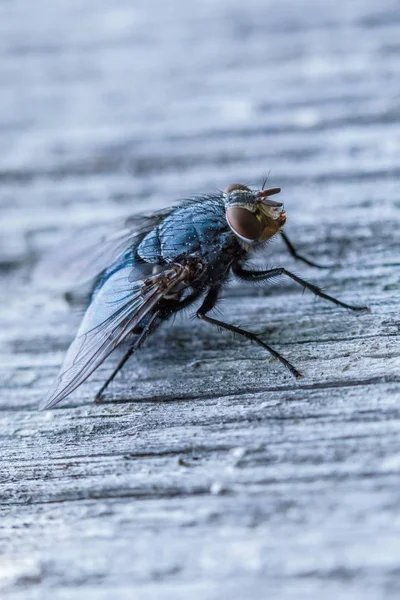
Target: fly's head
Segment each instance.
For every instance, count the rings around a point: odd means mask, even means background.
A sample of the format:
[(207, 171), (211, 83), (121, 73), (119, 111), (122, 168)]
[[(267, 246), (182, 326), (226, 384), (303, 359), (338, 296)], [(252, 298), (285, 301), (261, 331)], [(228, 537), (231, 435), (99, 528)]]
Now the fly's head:
[(280, 188), (271, 188), (259, 191), (254, 191), (241, 184), (231, 184), (224, 189), (224, 199), (226, 210), (226, 216), (228, 224), (235, 236), (245, 244), (250, 245), (259, 242), (264, 242), (269, 239), (279, 231), (286, 221), (286, 215), (283, 209), (283, 204), (270, 199), (269, 197), (280, 192)]

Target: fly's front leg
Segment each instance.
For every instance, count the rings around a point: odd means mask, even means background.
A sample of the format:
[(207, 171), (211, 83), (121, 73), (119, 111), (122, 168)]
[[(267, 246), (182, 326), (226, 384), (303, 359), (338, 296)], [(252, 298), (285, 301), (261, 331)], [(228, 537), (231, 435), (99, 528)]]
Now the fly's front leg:
[(369, 307), (365, 306), (360, 306), (350, 305), (339, 300), (325, 293), (318, 287), (311, 283), (310, 283), (291, 272), (281, 267), (258, 272), (244, 269), (236, 263), (232, 268), (235, 274), (242, 279), (250, 281), (262, 281), (282, 275), (286, 275), (298, 283), (305, 288), (310, 290), (317, 296), (325, 299), (339, 306), (356, 311), (370, 311)]
[(296, 379), (300, 379), (302, 375), (297, 369), (275, 350), (261, 340), (253, 333), (243, 329), (213, 318), (208, 316), (207, 313), (216, 305), (218, 298), (220, 287), (215, 287), (210, 289), (197, 313), (197, 317), (204, 321), (216, 326), (240, 335), (254, 342), (266, 350), (286, 367)]
[(299, 260), (305, 263), (310, 266), (318, 268), (325, 269), (331, 268), (331, 265), (321, 265), (310, 260), (306, 258), (299, 254), (294, 246), (286, 234), (282, 229), (280, 232), (283, 239), (291, 255), (294, 259)]

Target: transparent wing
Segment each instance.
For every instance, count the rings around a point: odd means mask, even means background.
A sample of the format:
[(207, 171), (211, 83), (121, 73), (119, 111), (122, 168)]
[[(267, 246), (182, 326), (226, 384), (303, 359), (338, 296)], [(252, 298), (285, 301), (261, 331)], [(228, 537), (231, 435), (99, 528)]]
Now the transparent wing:
[(35, 278), (40, 281), (47, 284), (57, 284), (61, 283), (63, 287), (80, 285), (92, 280), (108, 267), (134, 245), (138, 237), (155, 227), (163, 218), (169, 214), (170, 210), (165, 210), (150, 215), (140, 215), (134, 216), (110, 226), (102, 225), (84, 229), (65, 240), (42, 260), (36, 269)]
[(113, 272), (105, 281), (93, 299), (85, 314), (75, 339), (71, 344), (57, 378), (40, 407), (42, 409), (50, 408), (62, 400), (86, 380), (121, 342), (137, 327), (168, 291), (183, 279), (186, 269), (179, 265), (175, 265), (152, 277), (132, 283), (129, 281), (132, 265), (123, 265)]

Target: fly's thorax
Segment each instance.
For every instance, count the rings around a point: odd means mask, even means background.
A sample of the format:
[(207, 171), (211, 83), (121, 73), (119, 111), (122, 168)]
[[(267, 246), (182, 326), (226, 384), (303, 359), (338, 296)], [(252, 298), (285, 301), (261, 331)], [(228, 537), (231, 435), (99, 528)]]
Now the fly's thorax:
[(228, 228), (225, 216), (225, 208), (220, 194), (188, 200), (184, 202), (173, 211), (153, 230), (146, 235), (137, 247), (137, 254), (140, 259), (146, 262), (160, 264), (171, 263), (182, 257), (205, 257), (208, 262), (213, 262), (213, 256), (218, 254), (232, 244), (232, 237)]
[(241, 184), (231, 184), (224, 191), (223, 195), (228, 225), (234, 234), (245, 247), (268, 240), (280, 230), (286, 221), (286, 217), (282, 203), (273, 201), (268, 197), (279, 192), (280, 188), (272, 188), (260, 191), (254, 191)]

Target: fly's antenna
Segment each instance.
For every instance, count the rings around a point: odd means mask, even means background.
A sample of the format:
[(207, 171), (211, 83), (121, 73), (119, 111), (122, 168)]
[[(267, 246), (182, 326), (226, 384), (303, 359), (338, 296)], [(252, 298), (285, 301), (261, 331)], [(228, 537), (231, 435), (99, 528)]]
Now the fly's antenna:
[(268, 180), (271, 170), (272, 169), (270, 169), (262, 184), (261, 191), (263, 191), (264, 190)]

